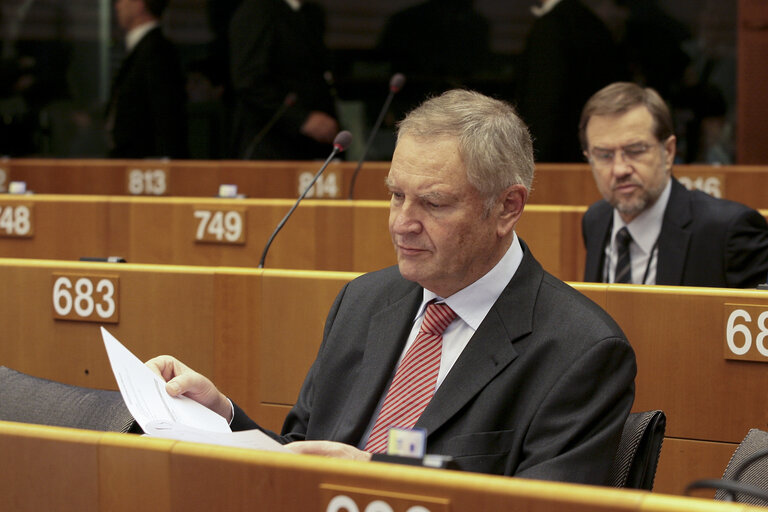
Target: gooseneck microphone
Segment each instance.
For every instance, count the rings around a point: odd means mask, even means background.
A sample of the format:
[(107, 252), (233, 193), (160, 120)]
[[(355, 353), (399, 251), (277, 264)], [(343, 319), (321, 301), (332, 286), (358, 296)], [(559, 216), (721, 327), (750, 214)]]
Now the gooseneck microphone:
[(282, 103), (269, 120), (255, 136), (244, 152), (244, 159), (250, 160), (255, 150), (266, 135), (283, 115), (284, 115), (286, 111), (296, 103), (297, 97), (296, 93), (290, 92), (285, 97)]
[(378, 132), (384, 117), (388, 109), (395, 94), (401, 90), (407, 78), (401, 73), (396, 73), (391, 78), (389, 84), (389, 92), (368, 139), (364, 148), (363, 153), (358, 162), (352, 176), (350, 186), (350, 191), (348, 196), (349, 200), (354, 198), (354, 188), (357, 176), (374, 139)]
[(333, 149), (329, 156), (296, 201), (295, 203), (280, 222), (271, 235), (263, 250), (258, 266), (258, 268), (263, 268), (267, 253), (270, 246), (278, 233), (286, 223), (290, 216), (318, 179), (331, 161), (337, 154), (346, 150), (350, 144), (352, 139), (352, 134), (345, 130), (338, 133), (335, 138), (333, 144)]

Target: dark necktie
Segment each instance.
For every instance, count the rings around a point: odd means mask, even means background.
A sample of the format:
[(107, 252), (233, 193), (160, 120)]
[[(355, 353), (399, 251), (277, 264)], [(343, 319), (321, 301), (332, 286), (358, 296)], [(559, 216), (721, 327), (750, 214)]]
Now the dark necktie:
[(616, 244), (618, 257), (615, 272), (614, 283), (632, 283), (630, 249), (630, 244), (632, 238), (626, 226), (620, 229), (616, 235)]
[(443, 332), (457, 315), (447, 304), (430, 303), (427, 307), (422, 324), (414, 342), (406, 353), (396, 372), (365, 448), (366, 451), (373, 453), (386, 452), (389, 428), (394, 427), (409, 429), (413, 427), (431, 399), (434, 393), (441, 360)]

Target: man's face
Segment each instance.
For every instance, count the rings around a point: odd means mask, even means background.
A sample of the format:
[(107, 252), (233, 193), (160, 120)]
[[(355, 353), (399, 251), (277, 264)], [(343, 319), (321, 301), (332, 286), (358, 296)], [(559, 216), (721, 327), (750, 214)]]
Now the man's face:
[(653, 119), (647, 108), (641, 105), (622, 114), (603, 116), (592, 116), (589, 120), (586, 129), (586, 138), (589, 148), (584, 152), (590, 162), (597, 186), (603, 196), (620, 214), (623, 220), (628, 223), (644, 210), (653, 205), (665, 188), (670, 175), (675, 153), (675, 137), (671, 136), (665, 141), (658, 141), (653, 132)]
[(124, 31), (128, 31), (134, 27), (139, 14), (143, 11), (144, 7), (143, 0), (115, 0), (115, 8), (118, 24)]
[(392, 194), (390, 206), (389, 227), (398, 260), (399, 269), (404, 278), (413, 281), (443, 297), (448, 297), (478, 279), (493, 267), (500, 257), (497, 212), (495, 208), (488, 216), (482, 196), (467, 180), (465, 168), (459, 156), (457, 141), (453, 138), (426, 139), (403, 135), (399, 140), (393, 156), (387, 183)]

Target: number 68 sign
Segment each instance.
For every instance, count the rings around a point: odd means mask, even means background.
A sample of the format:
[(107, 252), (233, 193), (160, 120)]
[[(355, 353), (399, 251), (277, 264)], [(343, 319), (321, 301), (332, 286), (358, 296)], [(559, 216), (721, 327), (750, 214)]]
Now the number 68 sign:
[(725, 359), (768, 362), (768, 305), (749, 305), (725, 304)]

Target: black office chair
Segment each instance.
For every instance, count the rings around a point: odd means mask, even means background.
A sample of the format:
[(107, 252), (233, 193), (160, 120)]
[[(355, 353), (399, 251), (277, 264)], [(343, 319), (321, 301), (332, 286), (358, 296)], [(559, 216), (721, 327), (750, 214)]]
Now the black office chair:
[(617, 452), (611, 471), (611, 478), (610, 485), (617, 487), (652, 490), (655, 475), (665, 432), (666, 420), (665, 414), (660, 410), (631, 413), (626, 420)]
[(28, 375), (0, 365), (0, 420), (104, 431), (129, 432), (141, 432), (118, 391), (93, 389), (65, 384)]
[(768, 432), (757, 429), (750, 429), (733, 454), (720, 480), (712, 479), (698, 480), (689, 484), (685, 491), (687, 495), (694, 489), (716, 489), (715, 500), (730, 501), (768, 507)]

